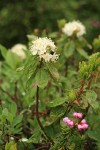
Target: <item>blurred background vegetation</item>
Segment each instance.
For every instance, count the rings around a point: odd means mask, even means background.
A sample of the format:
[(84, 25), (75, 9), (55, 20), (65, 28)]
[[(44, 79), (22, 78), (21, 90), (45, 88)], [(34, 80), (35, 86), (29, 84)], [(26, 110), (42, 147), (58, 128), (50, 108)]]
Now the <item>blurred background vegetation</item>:
[(26, 43), (27, 39), (26, 35), (32, 33), (36, 28), (40, 28), (41, 30), (46, 29), (49, 31), (54, 31), (58, 30), (57, 21), (58, 20), (62, 19), (66, 19), (68, 21), (75, 20), (77, 19), (81, 21), (86, 25), (87, 29), (87, 37), (91, 43), (94, 37), (97, 37), (100, 33), (100, 11), (99, 0), (49, 0), (0, 0), (0, 43), (9, 48), (15, 44), (18, 43)]

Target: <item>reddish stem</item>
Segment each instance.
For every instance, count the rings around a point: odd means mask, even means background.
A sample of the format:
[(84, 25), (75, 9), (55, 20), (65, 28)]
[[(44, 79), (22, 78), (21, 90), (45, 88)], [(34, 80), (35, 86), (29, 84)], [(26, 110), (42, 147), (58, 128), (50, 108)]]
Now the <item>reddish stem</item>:
[(38, 107), (39, 109), (39, 87), (37, 85), (36, 98), (36, 117), (39, 125), (41, 129), (46, 136), (49, 140), (49, 142), (50, 140), (52, 144), (54, 144), (53, 140), (49, 137), (45, 131), (45, 130), (40, 121)]

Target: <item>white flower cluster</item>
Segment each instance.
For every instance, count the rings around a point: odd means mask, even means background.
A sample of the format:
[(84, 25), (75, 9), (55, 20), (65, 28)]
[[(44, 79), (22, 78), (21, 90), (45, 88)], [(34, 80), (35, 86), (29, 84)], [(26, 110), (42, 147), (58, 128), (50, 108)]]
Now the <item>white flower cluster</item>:
[(66, 23), (64, 27), (62, 28), (62, 32), (66, 34), (67, 36), (71, 36), (76, 35), (78, 37), (79, 37), (86, 33), (86, 30), (84, 25), (79, 21), (74, 21)]
[(54, 43), (51, 39), (49, 39), (46, 37), (42, 38), (37, 38), (34, 42), (33, 40), (32, 45), (30, 49), (33, 55), (38, 55), (41, 61), (41, 59), (44, 59), (45, 62), (53, 61), (54, 63), (58, 58), (59, 56), (56, 52), (56, 47)]
[(26, 50), (26, 46), (22, 44), (18, 44), (14, 45), (11, 49), (11, 51), (21, 58), (21, 59), (25, 59), (26, 57), (24, 50)]

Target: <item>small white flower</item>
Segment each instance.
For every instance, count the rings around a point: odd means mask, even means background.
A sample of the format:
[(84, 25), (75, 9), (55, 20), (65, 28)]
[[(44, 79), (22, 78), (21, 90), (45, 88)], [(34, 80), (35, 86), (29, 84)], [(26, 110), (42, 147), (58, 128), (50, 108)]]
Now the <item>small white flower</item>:
[(48, 53), (47, 53), (40, 55), (40, 60), (42, 58), (46, 61), (44, 62), (48, 62), (52, 59), (52, 55)]
[(12, 140), (14, 140), (14, 138), (12, 137), (9, 138)]
[(23, 59), (27, 58), (26, 57), (24, 50), (26, 49), (26, 46), (22, 44), (18, 44), (14, 45), (11, 49), (11, 51), (21, 58)]
[(24, 138), (20, 139), (20, 142), (27, 142), (29, 140), (27, 138)]
[(59, 58), (59, 54), (54, 53), (52, 56), (51, 61), (54, 61), (58, 59)]
[(68, 36), (77, 35), (75, 36), (79, 37), (86, 33), (86, 30), (84, 25), (79, 21), (74, 21), (66, 23), (64, 27), (62, 28), (62, 32), (66, 34)]
[(25, 96), (27, 94), (24, 92), (22, 92), (22, 95)]
[(54, 43), (51, 39), (49, 39), (46, 37), (42, 38), (37, 38), (34, 42), (33, 40), (32, 45), (30, 49), (33, 55), (38, 55), (41, 61), (41, 59), (44, 59), (45, 62), (54, 61), (56, 61), (58, 59), (59, 55), (57, 54), (56, 53), (56, 47)]

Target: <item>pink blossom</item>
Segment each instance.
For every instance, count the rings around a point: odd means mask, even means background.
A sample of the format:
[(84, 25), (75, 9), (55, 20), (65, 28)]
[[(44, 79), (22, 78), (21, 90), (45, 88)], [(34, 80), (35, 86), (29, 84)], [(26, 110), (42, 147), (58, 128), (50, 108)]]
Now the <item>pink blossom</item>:
[(86, 120), (84, 119), (80, 122), (83, 124), (87, 124)]
[(88, 124), (78, 124), (78, 129), (79, 131), (88, 129)]
[(83, 114), (82, 113), (74, 112), (73, 115), (73, 117), (78, 118), (82, 118), (83, 116)]
[(63, 118), (63, 121), (66, 123), (69, 119), (70, 118), (67, 117)]
[[(83, 114), (82, 113), (74, 112), (73, 115), (73, 117), (77, 118), (73, 120), (68, 118), (68, 117), (63, 118), (64, 123), (71, 128), (74, 128), (72, 127), (77, 126), (78, 130), (80, 131), (88, 129), (88, 125), (85, 119), (82, 119), (83, 116)], [(81, 118), (82, 120), (80, 121)]]
[(75, 127), (74, 126), (74, 121), (70, 119), (67, 117), (66, 117), (62, 120), (71, 128)]
[(88, 129), (88, 125), (85, 119), (83, 119), (80, 123), (79, 125), (78, 123), (78, 129), (79, 131)]

